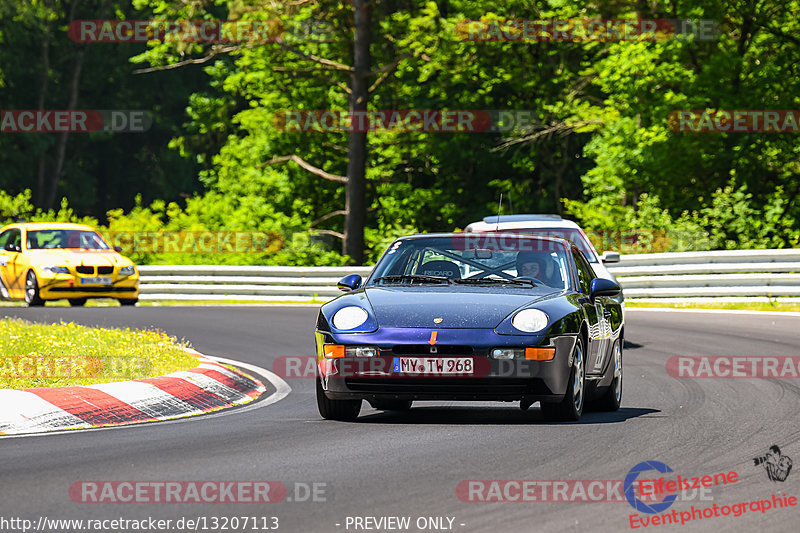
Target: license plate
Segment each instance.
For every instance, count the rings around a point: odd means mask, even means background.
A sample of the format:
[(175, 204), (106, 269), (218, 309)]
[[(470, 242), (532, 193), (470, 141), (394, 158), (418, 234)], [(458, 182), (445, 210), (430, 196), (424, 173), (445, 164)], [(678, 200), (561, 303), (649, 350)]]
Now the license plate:
[(449, 358), (393, 357), (393, 372), (396, 373), (416, 375), (472, 375), (474, 371), (473, 358)]
[(86, 277), (81, 279), (81, 284), (105, 285), (109, 285), (112, 283), (112, 279), (109, 277)]

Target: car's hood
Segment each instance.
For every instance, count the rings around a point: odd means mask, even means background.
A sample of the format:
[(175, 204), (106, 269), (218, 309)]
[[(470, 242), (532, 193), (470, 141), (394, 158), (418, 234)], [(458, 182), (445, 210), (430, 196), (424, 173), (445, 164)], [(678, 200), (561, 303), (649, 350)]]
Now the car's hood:
[(70, 249), (53, 250), (49, 249), (43, 249), (39, 250), (29, 250), (26, 252), (33, 263), (40, 265), (73, 266), (78, 265), (101, 266), (124, 266), (132, 264), (130, 260), (113, 251), (97, 251)]
[(553, 293), (554, 289), (544, 287), (535, 289), (497, 291), (480, 287), (463, 287), (456, 291), (446, 287), (368, 287), (365, 291), (380, 327), (437, 328), (441, 329), (456, 328), (494, 328), (513, 311)]

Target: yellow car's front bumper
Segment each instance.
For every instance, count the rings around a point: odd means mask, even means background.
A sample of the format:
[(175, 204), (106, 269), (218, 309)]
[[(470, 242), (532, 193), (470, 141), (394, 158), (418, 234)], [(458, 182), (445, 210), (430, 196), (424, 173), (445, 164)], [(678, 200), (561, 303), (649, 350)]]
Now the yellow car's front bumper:
[[(127, 276), (121, 276), (116, 273), (105, 276), (93, 276), (78, 274), (54, 274), (47, 272), (42, 272), (39, 278), (39, 297), (44, 300), (52, 300), (68, 298), (104, 298), (127, 299), (137, 299), (139, 295), (139, 278), (138, 273)], [(98, 283), (96, 279), (91, 278), (110, 278), (111, 283)]]

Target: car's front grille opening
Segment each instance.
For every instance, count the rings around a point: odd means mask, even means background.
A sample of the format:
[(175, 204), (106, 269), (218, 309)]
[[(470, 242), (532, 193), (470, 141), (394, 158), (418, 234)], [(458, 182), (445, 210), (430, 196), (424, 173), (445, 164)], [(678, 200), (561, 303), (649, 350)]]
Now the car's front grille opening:
[(98, 274), (112, 274), (115, 267), (111, 266), (100, 266), (97, 268)]
[(437, 355), (473, 355), (473, 349), (471, 346), (461, 345), (452, 345), (438, 344), (434, 345), (426, 344), (410, 344), (406, 345), (394, 345), (391, 352), (396, 355), (431, 355), (431, 348), (433, 347), (437, 350), (433, 353)]
[(76, 267), (76, 271), (81, 274), (94, 274), (94, 267), (81, 265)]

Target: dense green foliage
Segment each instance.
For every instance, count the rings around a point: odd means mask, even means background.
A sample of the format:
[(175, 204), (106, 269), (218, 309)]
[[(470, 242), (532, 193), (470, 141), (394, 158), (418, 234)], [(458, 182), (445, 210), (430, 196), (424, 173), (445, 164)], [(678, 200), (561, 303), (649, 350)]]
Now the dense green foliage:
[[(667, 118), (671, 111), (690, 109), (798, 109), (800, 1), (699, 0), (691, 3), (598, 1), (579, 6), (567, 1), (377, 0), (372, 3), (372, 68), (377, 69), (369, 109), (508, 109), (533, 111), (536, 127), (504, 133), (383, 132), (369, 134), (367, 236), (369, 263), (394, 236), (413, 231), (448, 231), (495, 212), (500, 192), (505, 196), (503, 212), (559, 212), (576, 219), (589, 230), (648, 231), (637, 248), (672, 250), (800, 246), (800, 135), (789, 133), (702, 133), (670, 131)], [(85, 58), (77, 109), (151, 109), (157, 119), (149, 134), (72, 134), (57, 191), (76, 212), (43, 202), (36, 176), (42, 153), (46, 167), (53, 166), (55, 134), (0, 134), (0, 187), (11, 195), (0, 196), (1, 218), (90, 216), (113, 229), (159, 230), (210, 229), (281, 231), (287, 236), (287, 248), (274, 255), (138, 257), (138, 261), (342, 264), (338, 235), (343, 228), (344, 186), (277, 158), (294, 155), (333, 175), (346, 174), (347, 133), (284, 133), (272, 121), (280, 110), (347, 109), (347, 84), (353, 52), (353, 8), (345, 1), (206, 0), (192, 3), (158, 0), (76, 2), (77, 12), (60, 0), (2, 0), (0, 24), (0, 109), (35, 109), (41, 83), (43, 38), (51, 42), (45, 108), (64, 109), (75, 55), (84, 46)], [(474, 42), (457, 39), (457, 22), (481, 17), (485, 20), (601, 18), (712, 19), (721, 24), (718, 40), (671, 39), (654, 42)], [(287, 30), (282, 41), (237, 47), (192, 43), (78, 44), (65, 37), (70, 18), (281, 20)]]

